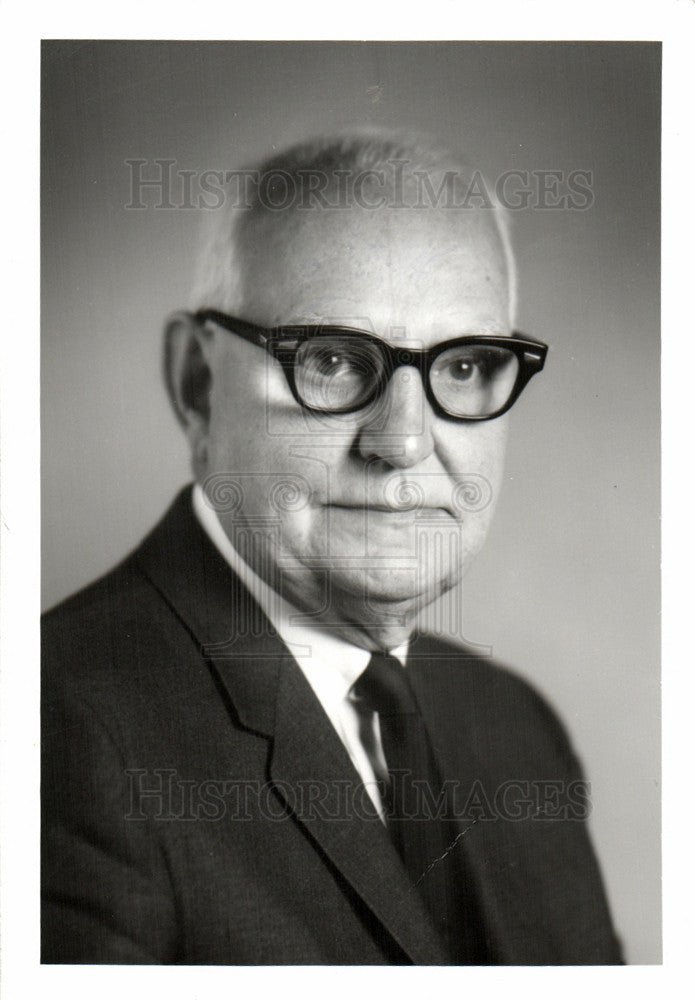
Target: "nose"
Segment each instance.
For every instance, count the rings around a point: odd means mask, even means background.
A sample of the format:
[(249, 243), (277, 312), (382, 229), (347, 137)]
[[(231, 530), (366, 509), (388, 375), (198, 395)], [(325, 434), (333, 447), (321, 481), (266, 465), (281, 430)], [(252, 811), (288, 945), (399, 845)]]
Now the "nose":
[(425, 395), (420, 374), (413, 366), (401, 366), (395, 370), (386, 388), (381, 405), (360, 429), (358, 443), (360, 455), (367, 460), (380, 459), (394, 468), (409, 468), (421, 462), (431, 454), (434, 448), (434, 441), (431, 426), (433, 415)]

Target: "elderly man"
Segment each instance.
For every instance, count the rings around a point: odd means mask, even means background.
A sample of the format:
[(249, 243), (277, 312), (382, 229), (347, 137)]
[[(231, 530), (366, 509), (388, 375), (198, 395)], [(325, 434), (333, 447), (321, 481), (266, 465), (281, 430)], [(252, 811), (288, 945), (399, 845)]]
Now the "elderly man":
[(390, 135), (347, 135), (295, 147), (262, 165), (217, 217), (189, 311), (172, 316), (166, 331), (165, 371), (173, 406), (190, 444), (195, 479), (137, 551), (109, 575), (48, 614), (44, 625), (44, 962), (262, 964), (591, 964), (621, 961), (586, 828), (587, 790), (561, 726), (541, 699), (520, 679), (469, 650), (415, 632), (417, 614), (456, 584), (485, 540), (501, 478), (508, 411), (545, 359), (545, 345), (513, 332), (514, 268), (504, 219), (457, 159), (416, 139)]

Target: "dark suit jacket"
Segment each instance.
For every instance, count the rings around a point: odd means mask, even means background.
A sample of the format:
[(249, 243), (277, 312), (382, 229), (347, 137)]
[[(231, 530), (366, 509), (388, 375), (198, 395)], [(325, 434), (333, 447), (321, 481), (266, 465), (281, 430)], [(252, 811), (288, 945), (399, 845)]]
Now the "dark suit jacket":
[[(45, 616), (43, 703), (43, 962), (58, 963), (313, 964), (446, 964), (440, 941), (354, 771), (345, 750), (295, 661), (197, 524), (187, 489), (136, 552), (108, 575)], [(583, 816), (587, 810), (578, 767), (555, 717), (528, 685), (505, 670), (440, 641), (419, 637), (407, 664), (443, 775), (450, 783), (460, 816), (454, 852), (463, 864), (488, 962), (496, 964), (595, 964), (621, 961)]]

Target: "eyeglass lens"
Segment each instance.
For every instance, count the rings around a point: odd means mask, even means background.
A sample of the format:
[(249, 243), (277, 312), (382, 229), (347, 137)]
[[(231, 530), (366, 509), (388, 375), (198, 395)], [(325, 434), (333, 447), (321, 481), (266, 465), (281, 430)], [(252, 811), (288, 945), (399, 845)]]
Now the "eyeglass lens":
[(441, 406), (451, 415), (476, 417), (494, 413), (505, 405), (515, 386), (519, 369), (519, 362), (515, 353), (503, 348), (490, 346), (460, 345), (438, 354), (430, 370), (430, 383), (434, 394)]

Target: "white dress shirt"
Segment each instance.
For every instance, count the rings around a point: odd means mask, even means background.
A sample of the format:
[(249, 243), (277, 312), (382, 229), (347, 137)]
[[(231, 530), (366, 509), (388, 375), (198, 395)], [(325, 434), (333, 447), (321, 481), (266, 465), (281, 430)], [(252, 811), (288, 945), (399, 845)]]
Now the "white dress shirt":
[[(366, 668), (372, 653), (343, 639), (328, 630), (302, 621), (302, 613), (282, 598), (259, 577), (242, 558), (229, 540), (215, 512), (207, 503), (201, 485), (195, 484), (193, 491), (193, 507), (195, 515), (211, 541), (259, 605), (297, 662), (342, 742), (383, 822), (383, 806), (376, 782), (376, 776), (383, 778), (388, 774), (381, 744), (377, 714), (366, 723), (358, 709), (350, 690)], [(390, 652), (405, 665), (408, 647), (406, 643)], [(365, 733), (365, 723), (372, 731)]]

